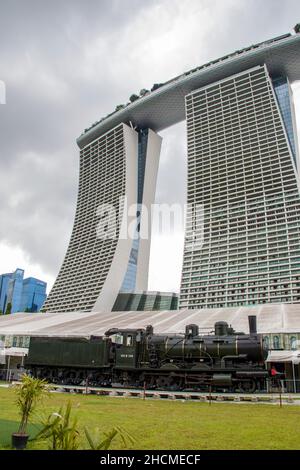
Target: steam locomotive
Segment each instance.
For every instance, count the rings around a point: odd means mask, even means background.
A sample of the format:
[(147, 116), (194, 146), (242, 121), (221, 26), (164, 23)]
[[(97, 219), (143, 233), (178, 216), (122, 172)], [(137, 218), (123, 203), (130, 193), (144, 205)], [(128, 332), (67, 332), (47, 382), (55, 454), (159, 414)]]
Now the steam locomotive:
[(36, 337), (31, 338), (29, 353), (24, 366), (35, 377), (44, 378), (53, 383), (61, 384), (122, 387), (144, 387), (148, 389), (177, 390), (199, 390), (252, 392), (264, 389), (268, 373), (265, 366), (267, 351), (263, 343), (262, 335), (256, 333), (256, 316), (249, 316), (249, 334), (235, 332), (226, 322), (220, 321), (215, 324), (213, 335), (199, 335), (199, 327), (194, 324), (186, 325), (185, 334), (155, 334), (151, 325), (143, 329), (123, 329), (113, 328), (108, 330), (103, 337), (78, 338)]

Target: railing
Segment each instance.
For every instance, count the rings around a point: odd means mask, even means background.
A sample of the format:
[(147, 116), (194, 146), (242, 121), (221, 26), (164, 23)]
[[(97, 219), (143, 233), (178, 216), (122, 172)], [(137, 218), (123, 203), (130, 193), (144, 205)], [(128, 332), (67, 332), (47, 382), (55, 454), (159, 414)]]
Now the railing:
[[(271, 378), (266, 380), (266, 386), (264, 390), (257, 391), (251, 395), (273, 395), (285, 397), (292, 394), (300, 394), (300, 379), (279, 379)], [(23, 368), (14, 368), (12, 369), (0, 369), (0, 383), (5, 382), (9, 384), (20, 380), (25, 371)], [(55, 388), (78, 389), (92, 390), (94, 391), (107, 389), (107, 387), (83, 385), (67, 385), (59, 384), (54, 386)], [(243, 393), (238, 391), (234, 392), (224, 390), (221, 392), (216, 392), (212, 394), (214, 395), (238, 394), (242, 397)], [(147, 390), (147, 393), (157, 392), (158, 391), (153, 391)], [(169, 391), (161, 392), (162, 393), (175, 393)], [(193, 393), (191, 392), (185, 392), (183, 389), (182, 393)], [(113, 392), (114, 388), (108, 389)], [(205, 392), (194, 392), (200, 394)], [(181, 393), (181, 391), (177, 391), (176, 393)], [(249, 395), (248, 393), (243, 395)]]
[(289, 393), (300, 393), (300, 379), (285, 379), (281, 380), (271, 379), (267, 381), (267, 392), (270, 393), (280, 393), (284, 394)]
[(20, 380), (22, 375), (25, 372), (24, 369), (10, 368), (8, 369), (0, 369), (0, 382), (2, 381), (7, 382), (11, 382)]

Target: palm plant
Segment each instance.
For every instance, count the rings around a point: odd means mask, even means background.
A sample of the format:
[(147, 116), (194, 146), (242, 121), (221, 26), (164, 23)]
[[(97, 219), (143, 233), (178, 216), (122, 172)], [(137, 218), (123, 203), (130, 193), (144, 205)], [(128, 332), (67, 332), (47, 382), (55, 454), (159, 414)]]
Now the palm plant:
[[(72, 406), (71, 401), (68, 401), (66, 407), (61, 407), (58, 412), (55, 412), (50, 415), (43, 424), (43, 427), (34, 439), (39, 440), (46, 440), (49, 444), (48, 448), (51, 450), (77, 450), (79, 446), (80, 433), (78, 427), (78, 422), (77, 417), (71, 418)], [(83, 428), (90, 447), (93, 450), (105, 450), (109, 449), (113, 440), (119, 435), (122, 440), (124, 445), (126, 446), (128, 442), (133, 443), (134, 441), (133, 437), (126, 431), (117, 426), (110, 431), (104, 432), (102, 437), (97, 436), (98, 441), (91, 436), (87, 428)]]
[(47, 381), (31, 377), (28, 375), (24, 374), (21, 380), (21, 384), (16, 385), (15, 388), (17, 398), (16, 403), (19, 408), (21, 419), (18, 431), (19, 432), (12, 434), (13, 446), (17, 448), (20, 442), (21, 448), (25, 448), (29, 436), (26, 432), (29, 419), (34, 411), (38, 402), (48, 393), (48, 386)]
[(77, 417), (71, 419), (71, 412), (72, 406), (70, 401), (68, 401), (65, 411), (62, 406), (59, 411), (51, 414), (43, 424), (43, 427), (36, 437), (37, 440), (49, 440), (49, 449), (54, 450), (76, 450), (79, 446), (79, 432), (77, 428)]
[(119, 435), (126, 448), (128, 443), (134, 444), (135, 440), (128, 432), (119, 426), (115, 426), (111, 431), (103, 433), (104, 437), (98, 437), (98, 442), (95, 441), (90, 434), (87, 428), (85, 426), (84, 430), (87, 440), (92, 450), (108, 450), (111, 445), (113, 440)]
[(41, 398), (48, 393), (48, 385), (46, 380), (34, 378), (24, 373), (21, 380), (21, 384), (16, 385), (15, 387), (17, 399), (16, 403), (19, 409), (21, 415), (21, 419), (18, 431), (19, 434), (25, 434), (27, 429), (28, 421), (30, 417), (35, 409), (38, 402), (40, 402)]

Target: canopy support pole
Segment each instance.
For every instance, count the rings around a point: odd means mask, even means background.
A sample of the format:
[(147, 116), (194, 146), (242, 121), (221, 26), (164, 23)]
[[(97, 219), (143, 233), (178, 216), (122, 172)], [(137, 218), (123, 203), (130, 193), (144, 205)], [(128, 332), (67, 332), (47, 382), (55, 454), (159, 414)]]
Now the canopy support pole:
[(295, 375), (295, 371), (294, 367), (295, 367), (293, 360), (292, 363), (292, 367), (293, 375), (294, 393), (296, 393), (296, 384)]
[(9, 381), (10, 366), (10, 354), (8, 357), (7, 371), (6, 380)]

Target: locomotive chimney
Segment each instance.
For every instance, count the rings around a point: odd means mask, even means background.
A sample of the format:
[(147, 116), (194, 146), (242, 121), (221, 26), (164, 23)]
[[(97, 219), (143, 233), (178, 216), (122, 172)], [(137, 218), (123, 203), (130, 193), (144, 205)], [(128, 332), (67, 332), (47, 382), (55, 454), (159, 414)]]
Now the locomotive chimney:
[(250, 335), (258, 334), (257, 333), (257, 327), (256, 316), (252, 315), (248, 316), (249, 327), (249, 331)]

